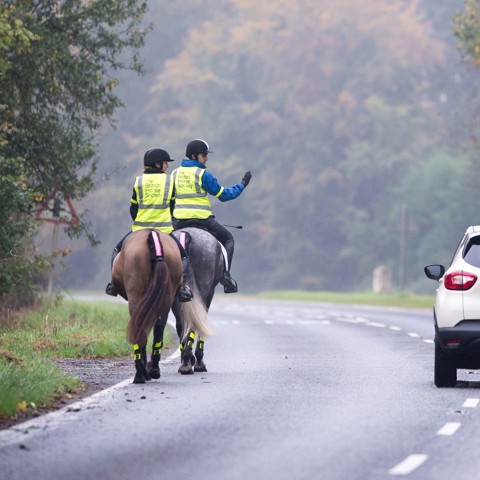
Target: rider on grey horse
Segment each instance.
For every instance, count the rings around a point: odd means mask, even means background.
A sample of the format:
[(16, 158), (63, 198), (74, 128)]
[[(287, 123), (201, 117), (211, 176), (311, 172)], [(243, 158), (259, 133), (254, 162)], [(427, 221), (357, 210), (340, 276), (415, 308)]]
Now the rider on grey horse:
[(223, 244), (227, 253), (228, 265), (225, 271), (221, 282), (224, 287), (225, 293), (234, 293), (238, 291), (237, 282), (229, 275), (234, 251), (234, 239), (232, 234), (222, 225), (216, 221), (212, 212), (212, 208), (208, 194), (213, 195), (223, 202), (232, 200), (238, 197), (249, 183), (252, 176), (250, 171), (246, 172), (240, 183), (236, 184), (231, 187), (225, 187), (221, 186), (215, 176), (205, 169), (210, 151), (208, 143), (200, 139), (194, 139), (187, 144), (186, 151), (186, 158), (182, 161), (181, 166), (174, 170), (171, 175), (174, 181), (175, 189), (175, 207), (173, 213), (173, 224), (175, 231), (188, 227), (198, 227), (208, 231)]

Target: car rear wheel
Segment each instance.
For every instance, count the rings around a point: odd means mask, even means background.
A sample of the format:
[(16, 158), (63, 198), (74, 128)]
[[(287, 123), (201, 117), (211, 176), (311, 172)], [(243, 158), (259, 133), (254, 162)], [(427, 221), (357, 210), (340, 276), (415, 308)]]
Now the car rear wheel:
[(456, 385), (457, 381), (457, 368), (455, 355), (445, 353), (441, 348), (437, 340), (435, 341), (434, 378), (434, 382), (437, 387), (452, 387)]

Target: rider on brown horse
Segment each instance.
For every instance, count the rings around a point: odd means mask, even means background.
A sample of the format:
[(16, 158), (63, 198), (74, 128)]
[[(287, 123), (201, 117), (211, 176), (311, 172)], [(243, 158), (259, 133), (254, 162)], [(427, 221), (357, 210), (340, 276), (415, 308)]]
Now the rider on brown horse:
[[(178, 245), (182, 257), (183, 271), (183, 282), (178, 294), (179, 301), (184, 302), (192, 300), (193, 296), (192, 292), (186, 283), (188, 264), (188, 256), (185, 250), (176, 237), (171, 234), (173, 230), (171, 212), (171, 208), (174, 186), (170, 176), (166, 174), (169, 162), (173, 161), (167, 151), (156, 147), (148, 150), (144, 156), (144, 173), (136, 178), (131, 199), (130, 212), (133, 221), (132, 230), (149, 229), (159, 230), (171, 235)], [(116, 246), (112, 253), (112, 264), (121, 249), (124, 240), (128, 233)], [(106, 294), (114, 296), (119, 295), (111, 282), (106, 286)]]

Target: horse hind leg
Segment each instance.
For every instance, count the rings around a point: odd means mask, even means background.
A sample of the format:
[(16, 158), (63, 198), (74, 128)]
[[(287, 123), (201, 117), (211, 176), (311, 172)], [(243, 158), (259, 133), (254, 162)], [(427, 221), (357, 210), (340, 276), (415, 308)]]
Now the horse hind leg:
[(147, 371), (152, 379), (159, 379), (161, 375), (160, 372), (159, 361), (160, 363), (161, 354), (163, 346), (163, 337), (165, 325), (159, 316), (156, 322), (155, 327), (154, 325), (153, 343), (151, 359), (147, 364)]
[(146, 380), (151, 380), (151, 376), (146, 369), (146, 346), (141, 346), (138, 344), (134, 344), (134, 360), (136, 372), (133, 383), (138, 384), (142, 384), (146, 382)]
[(195, 340), (195, 334), (192, 330), (190, 332), (186, 340), (180, 343), (181, 357), (181, 365), (177, 371), (183, 375), (189, 375), (194, 373), (193, 366), (195, 365), (196, 361), (195, 357), (193, 353), (193, 347)]
[(207, 369), (205, 364), (203, 360), (204, 354), (204, 340), (201, 338), (199, 338), (196, 345), (195, 352), (196, 361), (194, 367), (194, 372), (207, 372)]

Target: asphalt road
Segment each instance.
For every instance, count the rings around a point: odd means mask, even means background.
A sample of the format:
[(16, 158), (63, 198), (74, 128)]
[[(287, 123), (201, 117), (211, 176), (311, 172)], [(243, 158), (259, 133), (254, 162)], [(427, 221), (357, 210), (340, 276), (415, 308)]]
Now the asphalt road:
[(430, 311), (415, 311), (232, 299), (222, 296), (215, 300), (209, 317), (218, 334), (205, 343), (208, 373), (183, 376), (177, 373), (178, 357), (162, 365), (162, 379), (140, 386), (131, 384), (130, 380), (66, 409), (0, 432), (0, 478), (12, 480), (160, 479), (197, 478), (203, 480), (301, 480), (371, 480), (401, 477), (424, 480), (446, 478), (458, 480), (478, 478), (480, 437), (479, 376), (477, 372), (460, 371), (460, 383), (455, 388), (437, 389), (433, 384), (433, 326)]

